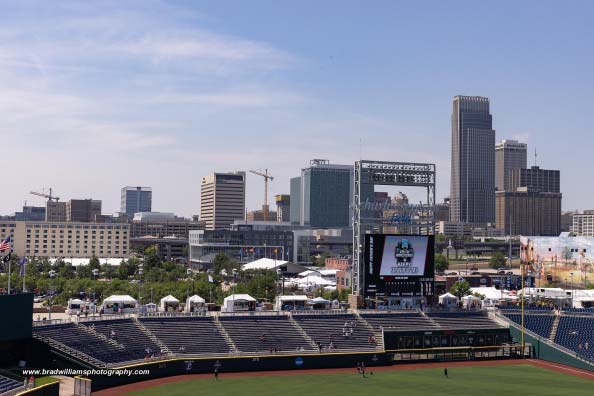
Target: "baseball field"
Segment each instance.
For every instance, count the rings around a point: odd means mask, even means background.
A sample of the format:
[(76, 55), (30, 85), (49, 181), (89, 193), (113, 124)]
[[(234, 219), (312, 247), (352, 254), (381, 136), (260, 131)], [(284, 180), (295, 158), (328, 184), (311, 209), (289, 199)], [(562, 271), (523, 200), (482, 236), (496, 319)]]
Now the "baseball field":
[[(566, 396), (592, 395), (594, 388), (594, 374), (557, 365), (546, 363), (524, 361), (520, 364), (510, 363), (487, 362), (480, 364), (469, 362), (368, 368), (365, 377), (353, 369), (252, 373), (221, 373), (217, 379), (212, 375), (202, 375), (168, 378), (129, 385), (99, 392), (98, 395), (148, 395), (166, 395), (179, 396), (202, 395), (225, 396), (247, 395), (270, 396), (275, 395), (292, 396), (315, 395), (339, 396), (344, 395), (346, 390), (350, 393), (364, 395), (380, 394), (416, 396), (441, 395), (452, 395), (507, 396), (511, 395)], [(448, 378), (443, 374), (446, 367), (448, 368)]]

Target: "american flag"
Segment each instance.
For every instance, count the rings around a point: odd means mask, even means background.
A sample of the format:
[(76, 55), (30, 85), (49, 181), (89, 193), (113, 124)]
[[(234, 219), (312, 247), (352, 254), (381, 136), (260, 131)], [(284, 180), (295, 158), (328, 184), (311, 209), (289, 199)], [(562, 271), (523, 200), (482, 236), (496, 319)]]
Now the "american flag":
[(7, 238), (3, 240), (0, 244), (0, 252), (11, 249), (11, 238), (9, 235)]

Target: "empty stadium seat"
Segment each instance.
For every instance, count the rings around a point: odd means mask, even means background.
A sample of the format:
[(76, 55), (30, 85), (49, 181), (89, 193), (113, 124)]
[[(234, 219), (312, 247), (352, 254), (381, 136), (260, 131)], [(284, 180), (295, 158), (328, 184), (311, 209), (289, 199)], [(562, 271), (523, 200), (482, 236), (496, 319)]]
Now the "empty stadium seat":
[(560, 345), (570, 349), (585, 358), (591, 361), (594, 361), (594, 317), (580, 316), (561, 316), (555, 337), (555, 342)]
[[(347, 314), (321, 315), (311, 315), (294, 313), (293, 317), (304, 330), (316, 343), (320, 343), (326, 349), (332, 341), (336, 350), (372, 350), (376, 349), (376, 345), (368, 342), (370, 337), (374, 335), (365, 325), (353, 315)], [(348, 322), (352, 322), (356, 324), (351, 335), (347, 337), (343, 337), (343, 329)]]
[(240, 352), (270, 352), (270, 348), (286, 352), (288, 351), (293, 352), (299, 349), (309, 350), (313, 349), (308, 341), (291, 323), (287, 317), (283, 316), (257, 316), (249, 317), (239, 316), (219, 317), (220, 322)]
[[(524, 314), (524, 326), (529, 330), (543, 337), (548, 338), (550, 336), (555, 316), (551, 314), (546, 314)], [(521, 317), (522, 315), (516, 311), (502, 311), (505, 316), (517, 324), (521, 325), (522, 318)]]
[(23, 382), (17, 381), (7, 377), (0, 375), (0, 394), (14, 390), (22, 386), (23, 386)]
[(144, 326), (169, 348), (171, 352), (178, 354), (220, 354), (230, 352), (230, 348), (225, 339), (211, 317), (174, 317), (170, 318), (141, 318), (140, 321)]

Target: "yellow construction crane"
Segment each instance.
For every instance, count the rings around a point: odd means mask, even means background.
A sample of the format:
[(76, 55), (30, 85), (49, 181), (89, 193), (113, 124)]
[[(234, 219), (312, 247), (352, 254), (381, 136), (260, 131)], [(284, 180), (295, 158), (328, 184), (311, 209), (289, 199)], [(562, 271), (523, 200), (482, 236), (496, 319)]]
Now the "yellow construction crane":
[(53, 192), (52, 188), (49, 188), (49, 194), (45, 194), (45, 189), (42, 190), (42, 192), (39, 192), (31, 191), (30, 194), (43, 197), (48, 199), (48, 201), (54, 200), (57, 202), (58, 202), (60, 198), (56, 196), (53, 196)]
[(268, 170), (266, 168), (264, 172), (252, 170), (250, 170), (250, 172), (256, 175), (260, 176), (264, 178), (264, 204), (262, 209), (264, 221), (268, 221), (268, 214), (269, 210), (268, 203), (268, 180), (273, 181), (274, 177), (268, 174)]

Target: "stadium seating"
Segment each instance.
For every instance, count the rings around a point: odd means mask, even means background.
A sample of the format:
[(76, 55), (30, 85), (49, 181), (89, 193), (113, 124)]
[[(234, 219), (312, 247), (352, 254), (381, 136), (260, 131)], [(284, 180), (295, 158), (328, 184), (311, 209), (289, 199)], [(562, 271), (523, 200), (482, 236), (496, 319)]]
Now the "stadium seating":
[(372, 326), (375, 331), (379, 331), (383, 328), (390, 328), (402, 330), (406, 329), (431, 328), (436, 328), (437, 324), (431, 321), (426, 317), (417, 312), (409, 312), (405, 313), (401, 313), (361, 314), (361, 317), (367, 321)]
[[(527, 329), (543, 337), (548, 338), (550, 336), (555, 316), (550, 314), (525, 314), (525, 319), (524, 324)], [(508, 318), (514, 322), (521, 325), (521, 313), (507, 311), (503, 311), (503, 314)]]
[[(316, 343), (320, 343), (323, 348), (327, 348), (332, 341), (336, 350), (374, 350), (376, 345), (369, 342), (369, 338), (375, 335), (362, 322), (353, 315), (347, 314), (323, 315), (311, 315), (294, 313), (293, 317), (304, 330)], [(349, 322), (357, 325), (353, 327), (347, 327), (347, 329), (353, 328), (353, 333), (346, 337), (343, 334), (343, 330)]]
[(4, 376), (0, 375), (0, 394), (2, 394), (18, 388), (24, 385), (22, 384), (24, 383), (9, 378)]
[(252, 317), (232, 316), (230, 317), (220, 317), (220, 322), (240, 352), (270, 352), (271, 348), (280, 351), (289, 351), (293, 352), (299, 349), (310, 350), (314, 349), (303, 335), (299, 333), (286, 316), (256, 316)]
[(563, 308), (563, 311), (568, 312), (579, 313), (594, 314), (594, 308)]
[(448, 329), (469, 329), (492, 328), (502, 327), (480, 312), (437, 312), (435, 313), (429, 313), (426, 315), (440, 327)]
[(58, 342), (92, 357), (100, 361), (107, 363), (123, 362), (131, 359), (125, 351), (116, 345), (93, 335), (86, 331), (82, 328), (73, 324), (62, 324), (56, 325), (37, 326), (33, 328), (33, 334), (43, 339), (48, 338)]
[(171, 352), (178, 354), (215, 354), (228, 353), (231, 349), (211, 317), (182, 317), (178, 318), (141, 318), (140, 322), (170, 349)]
[(555, 342), (560, 345), (572, 350), (589, 360), (594, 361), (594, 317), (578, 316), (561, 316), (555, 337)]
[(117, 320), (108, 320), (89, 322), (85, 322), (85, 326), (94, 328), (97, 333), (101, 334), (123, 346), (121, 352), (123, 360), (137, 360), (145, 358), (148, 354), (158, 354), (161, 352), (159, 346), (140, 329), (132, 319), (119, 319)]

